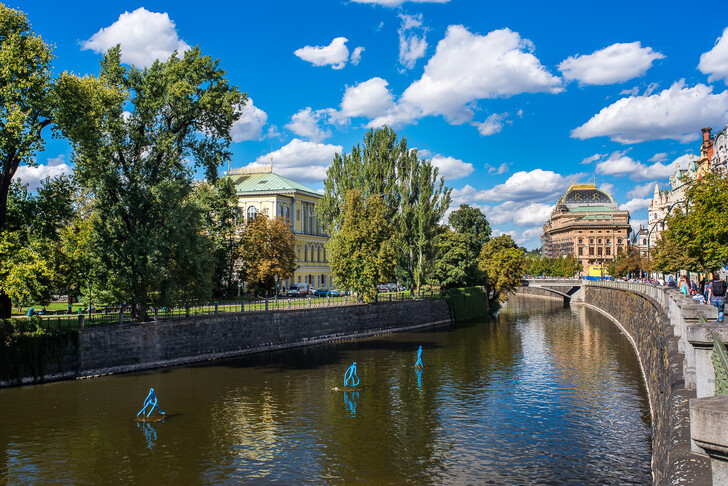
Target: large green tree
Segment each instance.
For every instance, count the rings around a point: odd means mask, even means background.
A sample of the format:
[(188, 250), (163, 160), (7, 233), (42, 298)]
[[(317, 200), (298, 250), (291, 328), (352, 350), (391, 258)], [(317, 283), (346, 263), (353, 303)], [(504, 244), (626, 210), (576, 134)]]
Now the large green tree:
[(209, 295), (210, 287), (203, 272), (175, 270), (194, 263), (193, 269), (201, 269), (200, 264), (208, 260), (210, 249), (194, 236), (203, 232), (201, 215), (192, 197), (192, 169), (202, 168), (210, 182), (215, 182), (218, 167), (229, 158), (230, 128), (240, 114), (239, 108), (247, 97), (228, 83), (218, 61), (202, 55), (197, 47), (141, 70), (121, 65), (121, 52), (118, 46), (104, 54), (99, 76), (80, 79), (65, 73), (58, 80), (54, 95), (59, 99), (75, 100), (59, 107), (54, 118), (62, 132), (73, 144), (76, 169), (82, 184), (94, 192), (99, 219), (95, 245), (99, 252), (99, 279), (113, 286), (116, 297), (131, 303), (134, 316), (145, 320), (149, 303), (161, 305), (175, 299), (198, 299)]
[(385, 283), (392, 277), (396, 261), (395, 240), (394, 236), (395, 228), (392, 222), (387, 217), (386, 206), (381, 196), (377, 194), (370, 195), (367, 199), (355, 188), (347, 193), (342, 226), (330, 239), (327, 246), (331, 256), (331, 267), (337, 283), (342, 287), (353, 291), (366, 302), (374, 302), (377, 294), (377, 285)]
[(448, 222), (455, 232), (462, 234), (469, 235), (471, 240), (471, 244), (476, 256), (480, 253), (482, 246), (490, 240), (491, 232), (491, 228), (485, 214), (478, 208), (474, 208), (466, 204), (461, 204), (459, 208), (451, 213), (448, 218)]
[(449, 227), (445, 229), (435, 240), (436, 257), (434, 266), (433, 279), (444, 288), (463, 287), (475, 284), (482, 278), (482, 274), (478, 268), (477, 255), (472, 252), (472, 240), (468, 235), (452, 231)]
[(53, 104), (49, 95), (52, 87), (51, 70), (52, 52), (50, 47), (38, 36), (34, 34), (24, 13), (9, 8), (0, 2), (0, 232), (5, 229), (7, 200), (12, 180), (21, 164), (35, 165), (34, 156), (44, 148), (42, 129), (50, 124)]
[(512, 291), (521, 284), (526, 267), (526, 260), (522, 251), (517, 246), (510, 235), (504, 234), (494, 238), (484, 245), (478, 259), (478, 264), (485, 277), (486, 287), (490, 300), (504, 302)]

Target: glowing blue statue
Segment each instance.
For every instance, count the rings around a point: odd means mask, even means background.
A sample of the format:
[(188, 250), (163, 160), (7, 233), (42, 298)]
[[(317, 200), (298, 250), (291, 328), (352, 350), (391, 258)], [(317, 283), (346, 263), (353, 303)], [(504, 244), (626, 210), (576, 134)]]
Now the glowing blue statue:
[(139, 412), (136, 417), (138, 417), (144, 413), (148, 407), (152, 406), (151, 407), (145, 417), (149, 417), (156, 407), (160, 414), (165, 415), (165, 413), (160, 409), (158, 405), (158, 401), (157, 397), (153, 388), (150, 388), (150, 392), (145, 400), (143, 408)]
[(344, 397), (345, 407), (349, 412), (351, 416), (356, 416), (357, 407), (359, 398), (359, 391), (354, 391), (350, 392), (344, 391)]
[(344, 385), (346, 387), (356, 387), (360, 381), (357, 375), (356, 370), (356, 362), (353, 363), (348, 369), (345, 374)]
[(424, 363), (422, 361), (422, 346), (419, 346), (418, 352), (417, 355), (417, 360), (415, 366), (415, 368), (422, 368), (424, 367)]

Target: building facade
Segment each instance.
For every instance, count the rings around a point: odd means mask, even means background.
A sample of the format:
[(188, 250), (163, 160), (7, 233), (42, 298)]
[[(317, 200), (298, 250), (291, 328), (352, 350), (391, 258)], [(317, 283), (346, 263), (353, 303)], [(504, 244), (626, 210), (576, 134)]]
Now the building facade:
[(542, 244), (542, 255), (552, 258), (572, 254), (582, 263), (584, 275), (597, 271), (602, 272), (605, 262), (616, 259), (619, 248), (628, 248), (631, 229), (629, 222), (630, 218), (628, 211), (621, 211), (611, 195), (597, 188), (595, 184), (572, 184), (567, 191), (558, 201), (553, 210), (550, 218), (543, 227)]
[(246, 221), (260, 214), (284, 219), (290, 225), (294, 236), (297, 261), (298, 266), (292, 278), (279, 282), (279, 286), (289, 288), (291, 283), (308, 283), (315, 288), (334, 288), (334, 282), (325, 246), (330, 236), (323, 231), (314, 208), (321, 197), (320, 193), (310, 188), (274, 173), (272, 167), (235, 169), (229, 170), (227, 176), (232, 179), (236, 189), (239, 206), (242, 210)]

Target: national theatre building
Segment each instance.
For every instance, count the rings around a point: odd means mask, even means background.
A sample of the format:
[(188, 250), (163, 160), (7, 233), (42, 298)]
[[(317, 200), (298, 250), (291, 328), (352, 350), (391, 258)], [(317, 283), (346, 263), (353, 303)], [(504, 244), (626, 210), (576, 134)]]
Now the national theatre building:
[(618, 205), (609, 194), (596, 188), (596, 184), (572, 184), (564, 195), (557, 202), (548, 221), (544, 226), (542, 238), (542, 256), (553, 258), (573, 254), (583, 265), (583, 274), (589, 274), (590, 269), (602, 269), (605, 261), (616, 259), (617, 253), (620, 248), (626, 249), (629, 244), (629, 236), (631, 231), (629, 212), (619, 210)]

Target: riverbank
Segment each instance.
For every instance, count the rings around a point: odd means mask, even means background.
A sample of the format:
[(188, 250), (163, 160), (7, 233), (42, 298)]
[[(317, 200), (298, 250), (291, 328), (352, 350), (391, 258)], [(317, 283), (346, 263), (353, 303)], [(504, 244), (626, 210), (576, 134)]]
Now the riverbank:
[(358, 338), (433, 326), (448, 325), (452, 322), (447, 304), (443, 299), (423, 299), (395, 302), (386, 302), (329, 307), (211, 315), (171, 321), (156, 321), (139, 324), (129, 324), (78, 329), (78, 339), (63, 350), (60, 365), (57, 358), (47, 357), (43, 374), (35, 373), (20, 366), (14, 376), (0, 379), (0, 387), (74, 378), (80, 378), (150, 369), (341, 340)]

